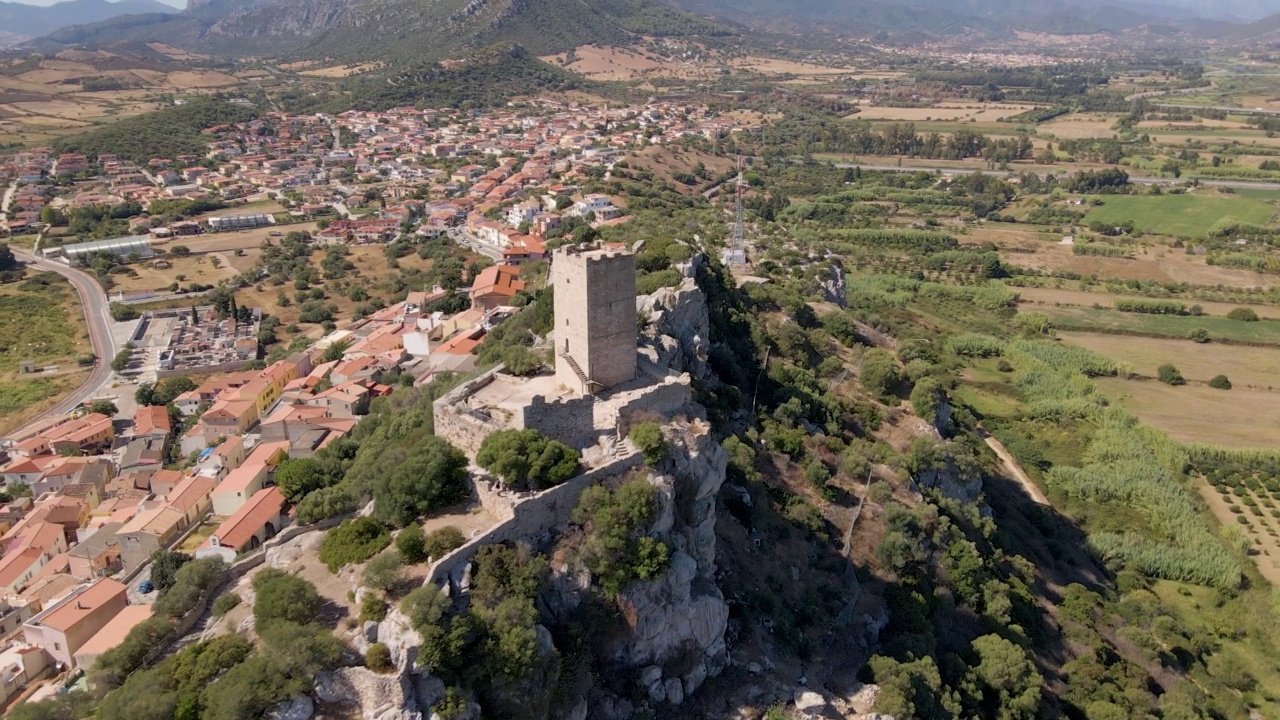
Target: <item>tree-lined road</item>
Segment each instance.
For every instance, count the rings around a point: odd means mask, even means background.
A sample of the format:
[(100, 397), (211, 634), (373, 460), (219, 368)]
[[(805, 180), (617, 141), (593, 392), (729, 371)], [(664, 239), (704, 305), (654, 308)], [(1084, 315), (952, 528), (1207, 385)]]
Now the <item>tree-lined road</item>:
[[(854, 163), (834, 163), (836, 168), (858, 168), (871, 171), (912, 172), (938, 172), (946, 176), (971, 175), (976, 172), (986, 176), (999, 177), (1015, 177), (1025, 170), (986, 170), (978, 168), (959, 168), (951, 167), (878, 165)], [(1280, 190), (1280, 182), (1261, 182), (1199, 179), (1199, 184), (1206, 187), (1220, 187), (1236, 189), (1251, 189)], [(1129, 182), (1133, 184), (1146, 185), (1157, 185), (1161, 184), (1180, 185), (1188, 180), (1158, 177), (1136, 176), (1130, 175)]]
[(10, 437), (20, 437), (47, 424), (51, 418), (64, 416), (85, 401), (97, 394), (109, 381), (112, 373), (110, 365), (117, 351), (111, 331), (112, 321), (109, 314), (109, 300), (97, 280), (88, 274), (63, 264), (46, 260), (15, 250), (15, 256), (30, 267), (40, 270), (55, 272), (68, 280), (76, 290), (84, 313), (94, 354), (97, 358), (92, 371), (87, 379), (65, 399), (10, 433)]

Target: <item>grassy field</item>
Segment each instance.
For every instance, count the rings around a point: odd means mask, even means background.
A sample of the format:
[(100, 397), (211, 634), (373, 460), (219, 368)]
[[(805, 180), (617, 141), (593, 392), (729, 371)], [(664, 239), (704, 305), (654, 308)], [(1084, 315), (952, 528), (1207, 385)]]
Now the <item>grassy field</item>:
[[(37, 412), (51, 405), (81, 382), (88, 370), (77, 365), (75, 359), (77, 355), (90, 352), (91, 347), (74, 292), (66, 281), (53, 273), (41, 273), (21, 282), (0, 286), (0, 434), (13, 429)], [(19, 364), (28, 358), (45, 371), (36, 374), (20, 374)]]
[(1061, 332), (1060, 337), (1066, 342), (1093, 350), (1130, 366), (1139, 374), (1154, 378), (1159, 365), (1173, 363), (1189, 382), (1205, 382), (1219, 374), (1226, 374), (1237, 390), (1247, 386), (1259, 389), (1280, 388), (1280, 348), (1227, 345), (1217, 343), (1197, 344), (1187, 340), (1161, 339), (1120, 335), (1068, 332)]
[(1224, 317), (1204, 316), (1200, 317), (1152, 315), (1121, 312), (1105, 308), (1101, 309), (1074, 307), (1037, 306), (1037, 310), (1047, 313), (1059, 329), (1171, 338), (1185, 338), (1196, 328), (1204, 328), (1212, 339), (1245, 344), (1280, 345), (1280, 322), (1268, 320), (1249, 322), (1231, 320)]
[(1265, 389), (1237, 388), (1227, 391), (1219, 390), (1196, 384), (1175, 387), (1153, 380), (1128, 380), (1116, 378), (1107, 378), (1096, 381), (1099, 388), (1110, 401), (1125, 408), (1146, 424), (1166, 432), (1177, 441), (1202, 443), (1235, 448), (1274, 448), (1280, 443), (1280, 394)]
[[(1116, 299), (1150, 300), (1144, 297), (1073, 289), (1017, 287), (1022, 305), (1041, 305), (1091, 307), (1096, 304), (1106, 307), (1111, 306)], [(1176, 302), (1183, 302), (1188, 306), (1199, 305), (1205, 314), (1211, 316), (1225, 316), (1232, 310), (1246, 305), (1239, 303), (1205, 301), (1194, 299), (1180, 300)], [(1255, 311), (1259, 317), (1280, 320), (1280, 306), (1253, 304), (1247, 306)]]
[(1214, 223), (1226, 216), (1232, 216), (1244, 222), (1254, 224), (1267, 224), (1272, 218), (1276, 210), (1271, 204), (1253, 198), (1212, 194), (1184, 194), (1178, 195), (1144, 196), (1106, 196), (1102, 198), (1104, 204), (1092, 208), (1085, 217), (1085, 222), (1120, 223), (1130, 220), (1142, 231), (1174, 236), (1203, 237)]

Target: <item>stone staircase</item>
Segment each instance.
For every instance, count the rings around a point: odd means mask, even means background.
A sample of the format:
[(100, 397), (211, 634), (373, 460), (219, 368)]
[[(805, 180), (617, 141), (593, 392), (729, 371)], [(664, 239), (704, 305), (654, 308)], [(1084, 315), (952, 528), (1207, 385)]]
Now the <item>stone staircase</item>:
[(585, 390), (588, 394), (593, 394), (600, 389), (599, 384), (591, 380), (572, 356), (564, 352), (559, 352), (558, 356), (565, 361), (582, 383)]

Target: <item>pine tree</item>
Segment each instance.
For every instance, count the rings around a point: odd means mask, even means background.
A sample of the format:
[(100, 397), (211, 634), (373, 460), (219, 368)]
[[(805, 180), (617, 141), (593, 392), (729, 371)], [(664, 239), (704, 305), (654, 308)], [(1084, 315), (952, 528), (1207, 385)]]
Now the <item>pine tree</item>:
[(238, 310), (234, 294), (232, 294), (230, 298), (230, 316), (233, 321), (233, 323), (238, 322)]
[(197, 306), (193, 304), (191, 308), (191, 322), (193, 326), (199, 325), (199, 316)]

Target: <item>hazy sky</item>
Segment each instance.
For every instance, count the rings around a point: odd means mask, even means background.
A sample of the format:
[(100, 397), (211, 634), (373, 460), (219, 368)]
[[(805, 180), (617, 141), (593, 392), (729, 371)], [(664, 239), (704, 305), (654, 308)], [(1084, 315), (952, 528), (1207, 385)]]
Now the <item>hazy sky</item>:
[[(0, 0), (0, 2), (16, 2), (24, 4), (43, 6), (50, 6), (56, 4), (62, 0)], [(157, 1), (180, 8), (186, 7), (186, 0), (159, 0)], [(118, 0), (107, 0), (113, 2)]]

